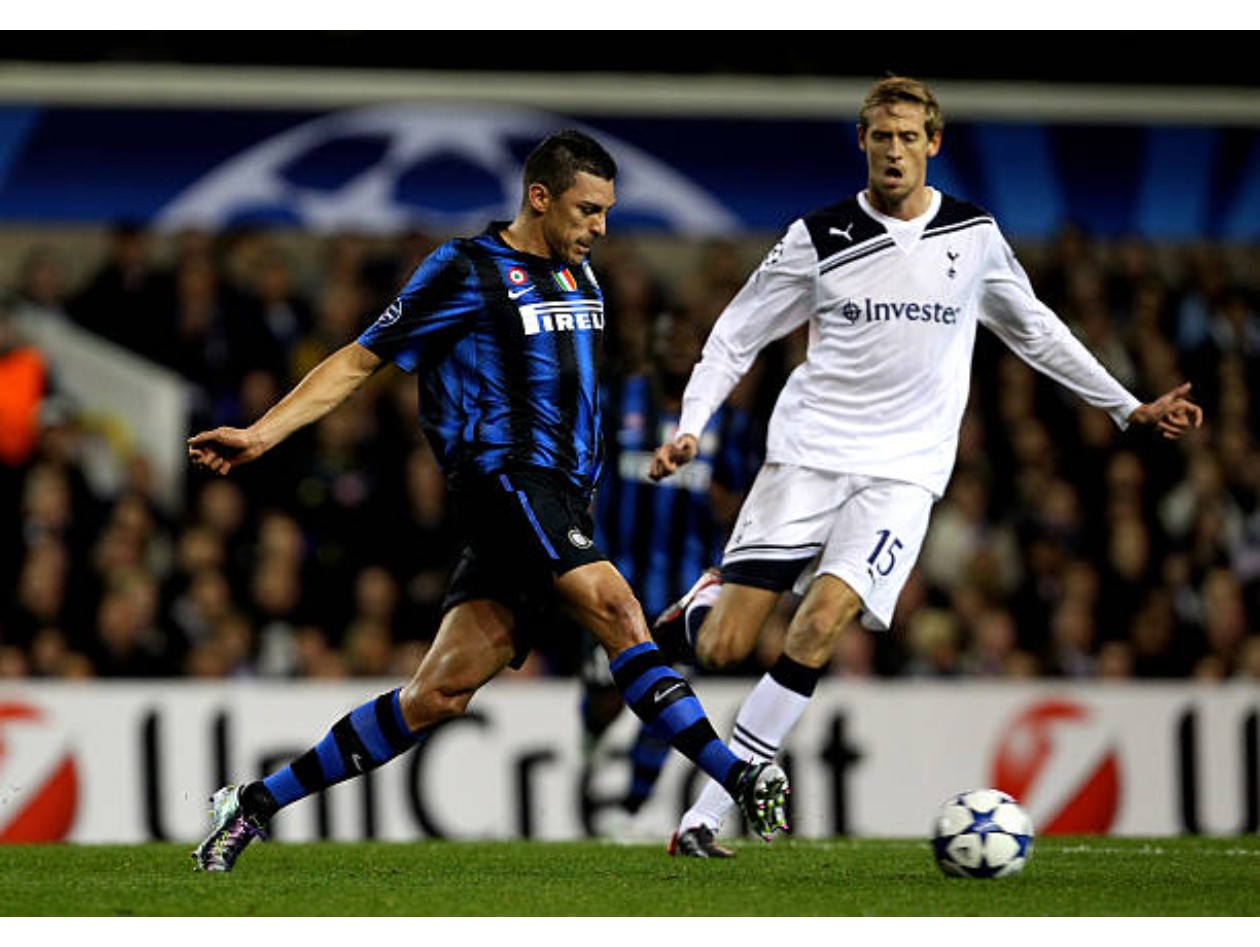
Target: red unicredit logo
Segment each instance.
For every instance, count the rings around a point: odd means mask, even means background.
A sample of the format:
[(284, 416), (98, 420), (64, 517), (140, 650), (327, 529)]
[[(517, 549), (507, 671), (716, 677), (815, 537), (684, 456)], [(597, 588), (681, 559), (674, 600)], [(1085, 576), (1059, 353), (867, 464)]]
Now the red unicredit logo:
[(66, 839), (73, 824), (77, 807), (79, 782), (74, 759), (66, 749), (64, 734), (39, 709), (25, 704), (0, 702), (0, 843), (24, 843), (62, 841)]
[(1015, 796), (1031, 814), (1039, 834), (1103, 834), (1111, 829), (1119, 808), (1121, 771), (1114, 743), (1085, 705), (1065, 700), (1053, 699), (1038, 702), (1019, 715), (1005, 732), (994, 757), (992, 785)]

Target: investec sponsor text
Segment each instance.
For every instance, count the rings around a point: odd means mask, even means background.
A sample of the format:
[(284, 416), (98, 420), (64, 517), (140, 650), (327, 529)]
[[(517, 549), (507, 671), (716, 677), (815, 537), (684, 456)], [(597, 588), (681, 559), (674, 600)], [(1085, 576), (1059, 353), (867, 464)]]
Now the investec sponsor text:
[(869, 323), (902, 321), (954, 325), (957, 321), (959, 313), (958, 307), (937, 302), (891, 301), (878, 301), (867, 297), (861, 300), (845, 300), (840, 307), (840, 314), (852, 324), (860, 321)]

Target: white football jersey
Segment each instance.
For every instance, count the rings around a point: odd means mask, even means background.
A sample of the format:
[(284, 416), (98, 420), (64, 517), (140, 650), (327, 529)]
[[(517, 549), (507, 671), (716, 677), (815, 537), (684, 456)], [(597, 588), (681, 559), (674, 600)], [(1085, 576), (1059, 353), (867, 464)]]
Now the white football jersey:
[(808, 322), (807, 357), (791, 374), (779, 396), (769, 425), (766, 460), (846, 473), (879, 476), (916, 483), (942, 496), (954, 466), (960, 422), (968, 399), (976, 326), (982, 323), (1027, 363), (1110, 415), (1122, 429), (1140, 401), (1113, 378), (1049, 308), (1040, 302), (993, 218), (982, 209), (934, 190), (929, 210), (911, 222), (880, 215), (861, 194), (795, 220), (715, 323), (685, 392), (679, 432), (697, 435), (766, 345)]

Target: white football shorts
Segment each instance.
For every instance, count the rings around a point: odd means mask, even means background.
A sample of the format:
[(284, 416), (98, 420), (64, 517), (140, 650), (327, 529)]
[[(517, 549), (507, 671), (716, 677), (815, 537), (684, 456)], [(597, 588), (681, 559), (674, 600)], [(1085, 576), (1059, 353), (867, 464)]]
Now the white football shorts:
[(756, 568), (755, 563), (803, 564), (792, 588), (802, 596), (817, 575), (830, 574), (840, 578), (861, 597), (865, 613), (862, 623), (874, 630), (888, 630), (899, 596), (921, 551), (936, 497), (928, 489), (915, 484), (878, 477), (852, 475), (781, 464), (764, 464), (744, 503), (724, 553), (722, 567)]

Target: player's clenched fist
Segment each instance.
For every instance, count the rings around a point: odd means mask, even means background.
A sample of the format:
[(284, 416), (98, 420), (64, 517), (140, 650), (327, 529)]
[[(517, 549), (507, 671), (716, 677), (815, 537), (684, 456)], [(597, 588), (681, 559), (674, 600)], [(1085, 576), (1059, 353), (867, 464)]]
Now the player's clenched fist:
[(649, 478), (658, 481), (673, 474), (678, 468), (690, 462), (696, 455), (698, 447), (697, 439), (693, 435), (683, 434), (660, 446), (654, 455), (649, 468)]

